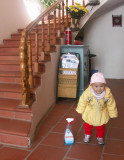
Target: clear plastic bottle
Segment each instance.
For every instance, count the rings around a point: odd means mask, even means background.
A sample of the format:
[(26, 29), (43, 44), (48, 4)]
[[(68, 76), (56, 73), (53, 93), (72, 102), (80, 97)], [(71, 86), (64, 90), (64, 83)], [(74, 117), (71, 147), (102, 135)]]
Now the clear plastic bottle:
[(67, 145), (73, 145), (74, 143), (74, 137), (71, 129), (72, 127), (71, 122), (74, 121), (74, 118), (67, 118), (66, 121), (67, 119), (67, 124), (64, 136), (64, 144)]

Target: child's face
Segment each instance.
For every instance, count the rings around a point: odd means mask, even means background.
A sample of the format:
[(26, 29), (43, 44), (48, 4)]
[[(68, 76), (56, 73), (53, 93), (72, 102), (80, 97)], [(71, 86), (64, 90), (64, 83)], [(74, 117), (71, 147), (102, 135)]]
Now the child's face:
[(100, 94), (105, 90), (105, 84), (101, 83), (94, 83), (91, 85), (95, 93)]

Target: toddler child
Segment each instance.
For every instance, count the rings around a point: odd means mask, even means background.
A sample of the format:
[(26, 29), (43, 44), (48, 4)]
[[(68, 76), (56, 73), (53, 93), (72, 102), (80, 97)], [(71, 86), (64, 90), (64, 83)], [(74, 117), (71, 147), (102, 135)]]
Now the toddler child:
[(94, 125), (96, 128), (96, 133), (97, 141), (99, 145), (104, 145), (104, 141), (105, 125), (108, 122), (110, 118), (114, 118), (118, 116), (117, 108), (116, 107), (116, 103), (114, 98), (112, 94), (110, 89), (106, 86), (106, 81), (102, 73), (98, 72), (96, 73), (94, 73), (91, 78), (89, 87), (86, 89), (80, 97), (76, 111), (81, 114), (82, 114), (82, 118), (85, 122), (84, 125), (85, 135), (84, 139), (84, 143), (89, 143), (90, 141), (91, 136), (93, 127)]

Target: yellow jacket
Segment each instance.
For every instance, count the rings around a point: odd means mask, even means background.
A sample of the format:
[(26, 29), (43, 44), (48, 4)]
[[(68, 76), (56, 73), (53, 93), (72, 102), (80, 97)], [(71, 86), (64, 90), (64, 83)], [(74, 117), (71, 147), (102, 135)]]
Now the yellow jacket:
[(81, 114), (82, 114), (82, 119), (87, 123), (94, 126), (100, 126), (107, 123), (108, 122), (110, 118), (114, 118), (118, 116), (118, 114), (114, 97), (113, 96), (110, 89), (106, 86), (105, 89), (105, 94), (104, 98), (103, 98), (98, 101), (97, 100), (95, 96), (91, 93), (91, 87), (89, 84), (89, 86), (83, 93), (80, 97), (76, 111)]

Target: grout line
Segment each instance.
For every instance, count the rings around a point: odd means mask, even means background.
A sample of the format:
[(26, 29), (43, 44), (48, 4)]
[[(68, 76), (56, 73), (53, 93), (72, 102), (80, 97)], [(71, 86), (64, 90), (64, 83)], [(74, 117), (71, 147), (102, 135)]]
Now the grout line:
[(79, 134), (79, 133), (83, 127), (84, 123), (84, 121), (82, 119), (83, 123), (79, 129), (75, 137), (76, 139), (77, 137)]
[(112, 154), (108, 153), (104, 153), (105, 155), (109, 155), (116, 156), (124, 157), (124, 155)]
[(98, 146), (98, 144), (96, 143), (84, 143), (83, 141), (81, 142), (76, 142), (76, 144), (83, 144), (87, 145)]
[(32, 151), (30, 149), (17, 146), (13, 146), (4, 144), (3, 145), (0, 149), (4, 148), (7, 147), (5, 148), (10, 148), (14, 149), (27, 151)]
[[(105, 138), (104, 139), (106, 145), (106, 141), (108, 133), (109, 126), (110, 122), (109, 124), (110, 121), (109, 121), (107, 126)], [(105, 150), (105, 146), (104, 144), (102, 151), (100, 160), (103, 160), (104, 150)]]
[(116, 140), (114, 141), (118, 140), (123, 142), (124, 140), (120, 139), (111, 138), (107, 138), (105, 139), (112, 140)]
[(64, 160), (69, 152), (72, 146), (70, 146), (64, 156), (62, 160)]
[(40, 146), (45, 146), (55, 148), (64, 149), (68, 149), (68, 147), (67, 146), (63, 147), (56, 146), (44, 144), (40, 144)]

